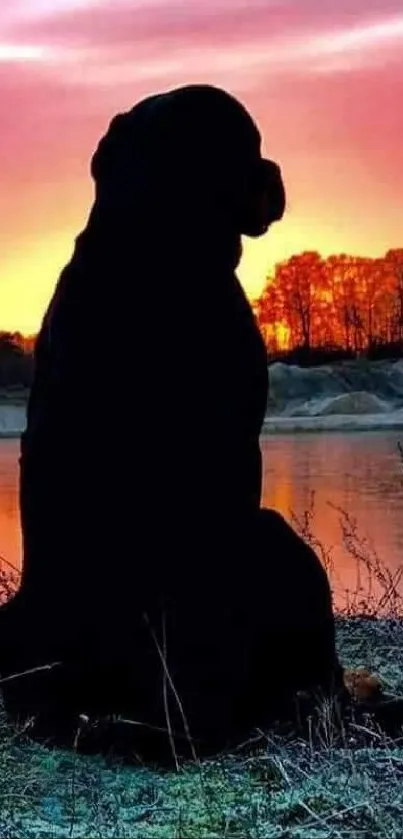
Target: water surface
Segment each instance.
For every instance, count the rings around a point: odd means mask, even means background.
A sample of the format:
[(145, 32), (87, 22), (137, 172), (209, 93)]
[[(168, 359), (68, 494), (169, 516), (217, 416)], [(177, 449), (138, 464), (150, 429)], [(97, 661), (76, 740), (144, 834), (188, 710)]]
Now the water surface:
[[(403, 438), (402, 432), (382, 431), (271, 435), (262, 438), (264, 469), (263, 504), (279, 509), (290, 521), (293, 513), (300, 519), (311, 504), (314, 495), (313, 533), (326, 549), (330, 549), (334, 564), (333, 581), (337, 603), (342, 603), (345, 589), (354, 590), (357, 586), (357, 563), (343, 545), (339, 513), (334, 506), (344, 509), (356, 521), (359, 534), (371, 542), (383, 563), (394, 573), (403, 562), (403, 469), (396, 443)], [(4, 440), (0, 441), (0, 554), (17, 566), (21, 566), (21, 544), (18, 503), (18, 462), (19, 440)]]

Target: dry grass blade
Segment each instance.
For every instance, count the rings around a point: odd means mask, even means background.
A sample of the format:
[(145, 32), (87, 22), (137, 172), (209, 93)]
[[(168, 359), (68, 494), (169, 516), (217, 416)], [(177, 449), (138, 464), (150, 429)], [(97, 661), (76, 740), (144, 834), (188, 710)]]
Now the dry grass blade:
[(144, 620), (148, 626), (157, 649), (157, 651), (163, 666), (165, 674), (175, 698), (181, 715), (184, 726), (184, 728), (191, 752), (193, 760), (198, 763), (198, 759), (191, 736), (186, 716), (179, 696), (174, 685), (168, 669), (164, 654), (161, 648), (153, 628), (149, 620), (147, 613), (143, 613)]
[(54, 662), (44, 665), (39, 666), (22, 671), (18, 673), (13, 674), (6, 677), (0, 678), (0, 685), (28, 675), (32, 675), (34, 673), (44, 671), (48, 671), (52, 669), (57, 666), (59, 666), (63, 663), (60, 661), (58, 662)]
[[(179, 770), (179, 764), (176, 752), (174, 739), (170, 720), (168, 700), (167, 689), (167, 674), (166, 676), (167, 667), (164, 667), (163, 672), (163, 693), (164, 709), (167, 722), (168, 731), (171, 749), (175, 763), (177, 771)], [(163, 648), (164, 661), (167, 662), (166, 639), (166, 626), (165, 611), (162, 617)]]

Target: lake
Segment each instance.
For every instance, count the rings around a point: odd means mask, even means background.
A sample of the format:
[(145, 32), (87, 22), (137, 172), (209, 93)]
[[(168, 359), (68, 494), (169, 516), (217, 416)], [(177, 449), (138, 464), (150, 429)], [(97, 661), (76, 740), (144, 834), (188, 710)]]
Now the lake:
[[(384, 431), (278, 434), (263, 437), (261, 442), (264, 462), (264, 479), (263, 504), (280, 510), (290, 521), (294, 512), (300, 519), (310, 506), (314, 495), (313, 534), (326, 549), (331, 549), (333, 570), (332, 575), (336, 605), (344, 605), (345, 589), (353, 591), (357, 588), (357, 563), (343, 544), (339, 513), (334, 507), (345, 510), (357, 523), (357, 533), (372, 544), (381, 561), (394, 573), (403, 562), (403, 465), (400, 460), (397, 443), (403, 440), (403, 432)], [(18, 503), (18, 463), (19, 441), (15, 439), (0, 439), (0, 554), (19, 568), (21, 564), (21, 546)], [(374, 588), (377, 595), (382, 591), (376, 584)], [(403, 581), (399, 588), (403, 596)]]

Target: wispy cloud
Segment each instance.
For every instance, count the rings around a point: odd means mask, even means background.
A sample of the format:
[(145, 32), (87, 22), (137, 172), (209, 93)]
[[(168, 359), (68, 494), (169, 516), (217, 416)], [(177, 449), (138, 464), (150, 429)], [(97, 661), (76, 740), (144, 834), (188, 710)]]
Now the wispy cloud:
[[(66, 49), (45, 44), (6, 42), (0, 42), (0, 63), (6, 64), (25, 63), (30, 63), (53, 66), (51, 65), (58, 65), (62, 68), (65, 64), (73, 61), (80, 57), (80, 51), (71, 47)], [(81, 56), (85, 55), (82, 51)]]
[(4, 44), (0, 43), (0, 62), (11, 63), (17, 62), (42, 61), (47, 61), (49, 50), (38, 45), (31, 44), (23, 45), (25, 44), (6, 43)]
[(403, 37), (403, 14), (397, 17), (393, 16), (384, 20), (344, 29), (339, 31), (328, 31), (314, 38), (303, 46), (303, 52), (307, 55), (332, 55), (354, 51), (369, 51), (374, 46), (385, 44), (401, 44)]
[[(92, 3), (87, 0), (61, 0), (56, 8), (45, 0), (40, 0), (31, 7), (31, 17), (18, 18), (19, 7), (9, 8), (9, 25), (21, 38), (0, 43), (0, 62), (27, 61), (49, 66), (51, 72), (62, 76), (64, 85), (109, 86), (166, 78), (168, 85), (184, 72), (193, 77), (235, 74), (235, 78), (253, 74), (256, 83), (271, 70), (297, 74), (337, 70), (346, 65), (353, 68), (370, 62), (377, 51), (382, 50), (384, 62), (395, 61), (397, 52), (403, 53), (403, 14), (379, 18), (379, 9), (375, 19), (362, 19), (360, 23), (348, 21), (342, 24), (316, 19), (308, 5), (304, 19), (299, 16), (294, 2), (267, 2), (252, 0), (246, 5), (238, 0), (230, 5), (227, 1), (177, 6), (156, 0), (146, 0)], [(69, 73), (63, 76), (66, 63), (69, 67)]]

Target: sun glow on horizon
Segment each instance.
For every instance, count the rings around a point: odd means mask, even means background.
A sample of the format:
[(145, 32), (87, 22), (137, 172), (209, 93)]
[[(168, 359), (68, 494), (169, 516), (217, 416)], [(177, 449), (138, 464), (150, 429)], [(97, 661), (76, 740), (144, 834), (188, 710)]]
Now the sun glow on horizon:
[[(0, 330), (11, 331), (18, 331), (25, 335), (31, 335), (37, 331), (61, 271), (72, 255), (75, 239), (81, 228), (60, 233), (50, 234), (37, 242), (27, 243), (19, 256), (4, 266), (4, 274), (7, 278), (10, 291), (3, 299), (1, 311)], [(237, 273), (244, 289), (251, 302), (259, 297), (267, 283), (267, 278), (273, 275), (277, 263), (284, 261), (296, 254), (309, 250), (316, 250), (325, 258), (333, 254), (348, 253), (353, 256), (382, 256), (389, 248), (369, 248), (366, 253), (356, 253), (344, 247), (332, 248), (330, 239), (323, 238), (321, 248), (319, 240), (316, 247), (307, 245), (297, 238), (293, 248), (293, 239), (280, 234), (280, 224), (275, 238), (273, 230), (261, 240), (244, 240), (244, 253)], [(288, 339), (286, 326), (277, 323), (276, 328), (278, 339), (286, 349)]]

